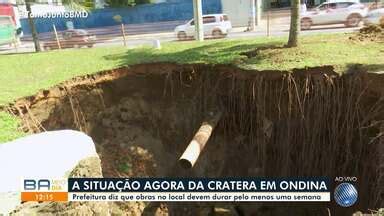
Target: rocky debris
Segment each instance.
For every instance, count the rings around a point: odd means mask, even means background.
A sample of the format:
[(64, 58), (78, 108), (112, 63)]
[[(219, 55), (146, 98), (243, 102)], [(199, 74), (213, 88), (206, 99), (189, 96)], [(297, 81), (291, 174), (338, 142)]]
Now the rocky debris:
[(102, 173), (101, 164), (99, 157), (90, 157), (88, 158), (83, 160), (79, 162), (79, 164), (70, 172), (69, 177), (75, 178), (92, 177), (103, 177)]
[(239, 215), (235, 212), (237, 211), (234, 211), (232, 207), (227, 208), (219, 207), (215, 207), (213, 208), (214, 214), (212, 215), (219, 216), (228, 216)]
[[(193, 135), (191, 131), (185, 129), (185, 122), (189, 112), (183, 112), (182, 105), (175, 103), (166, 103), (166, 107), (163, 107), (164, 102), (159, 99), (155, 99), (149, 100), (141, 95), (137, 94), (130, 97), (122, 98), (117, 105), (109, 107), (99, 114), (94, 123), (93, 133), (98, 152), (102, 160), (103, 176), (108, 177), (157, 177), (179, 175), (176, 171), (177, 163), (182, 151), (190, 139), (188, 136)], [(167, 215), (171, 212), (177, 215), (183, 215), (196, 211), (209, 213), (203, 215), (208, 215), (213, 212), (209, 208), (201, 209), (197, 204), (192, 204), (187, 208), (183, 208), (184, 204), (176, 204), (168, 203), (167, 204), (134, 202), (120, 203), (112, 203), (111, 208), (111, 214), (124, 215), (127, 211), (132, 213), (126, 215)], [(220, 157), (216, 157), (212, 158), (207, 155), (203, 155), (199, 161), (199, 165), (194, 171), (194, 173), (206, 173), (210, 170), (218, 176), (222, 171), (224, 160)], [(225, 155), (225, 148), (215, 149), (224, 143), (218, 136), (216, 140), (217, 146), (211, 146), (218, 154)], [(185, 136), (185, 143), (178, 140), (183, 130), (187, 131), (191, 134)], [(178, 145), (182, 147), (179, 151), (174, 147)], [(180, 214), (184, 211), (186, 214)], [(186, 118), (179, 118), (183, 116)]]
[(364, 34), (375, 34), (382, 33), (383, 29), (380, 25), (370, 25), (365, 27), (364, 27), (359, 30), (359, 33)]
[(378, 209), (377, 211), (375, 210), (371, 210), (370, 209), (371, 213), (363, 213), (360, 211), (356, 212), (351, 216), (380, 216), (384, 215), (384, 208), (380, 208), (382, 209)]
[(121, 215), (134, 216), (138, 216), (142, 215), (146, 206), (147, 205), (143, 202), (114, 202), (116, 203), (112, 203), (110, 209), (112, 210), (110, 211), (111, 215)]
[[(17, 207), (12, 213), (11, 215), (75, 215), (110, 215), (110, 204), (107, 202), (45, 202), (41, 203), (35, 202), (26, 202)], [(102, 177), (101, 166), (101, 162), (99, 158), (95, 156), (87, 158), (79, 162), (77, 166), (70, 172), (69, 177)]]
[[(164, 145), (162, 137), (175, 137), (175, 134), (179, 132), (182, 119), (177, 118), (175, 109), (171, 104), (163, 113), (153, 107), (160, 107), (161, 101), (157, 100), (147, 100), (140, 95), (135, 95), (131, 97), (122, 98), (119, 104), (108, 108), (98, 115), (94, 123), (93, 133), (96, 141), (99, 154), (102, 160), (103, 174), (107, 177), (130, 177), (167, 176), (171, 162), (177, 162), (177, 156), (167, 149), (170, 146)], [(162, 130), (162, 126), (167, 124), (167, 130)], [(173, 145), (178, 143), (169, 143)]]

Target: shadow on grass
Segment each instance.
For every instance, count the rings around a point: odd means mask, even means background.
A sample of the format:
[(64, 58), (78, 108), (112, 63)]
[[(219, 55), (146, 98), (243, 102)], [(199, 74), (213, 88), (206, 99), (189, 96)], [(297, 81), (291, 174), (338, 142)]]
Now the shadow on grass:
[(163, 49), (157, 50), (150, 48), (141, 48), (131, 49), (122, 54), (105, 56), (105, 59), (113, 61), (118, 61), (118, 66), (123, 66), (141, 63), (154, 62), (170, 62), (184, 64), (202, 63), (213, 64), (240, 64), (248, 58), (244, 53), (259, 49), (260, 48), (264, 49), (269, 48), (276, 48), (282, 46), (281, 42), (276, 41), (260, 43), (245, 43), (241, 41), (221, 41), (217, 42), (209, 42), (208, 44), (188, 43), (179, 43), (181, 44), (173, 43), (167, 44)]
[(252, 58), (257, 57), (260, 53), (260, 51), (270, 49), (281, 49), (285, 48), (285, 47), (281, 45), (271, 44), (270, 45), (266, 44), (268, 45), (263, 45), (258, 47), (255, 49), (248, 51), (240, 53), (242, 55), (244, 55), (248, 57), (248, 58)]
[(366, 65), (360, 64), (348, 64), (347, 67), (347, 73), (353, 73), (361, 71), (372, 72), (384, 72), (384, 64), (370, 64)]

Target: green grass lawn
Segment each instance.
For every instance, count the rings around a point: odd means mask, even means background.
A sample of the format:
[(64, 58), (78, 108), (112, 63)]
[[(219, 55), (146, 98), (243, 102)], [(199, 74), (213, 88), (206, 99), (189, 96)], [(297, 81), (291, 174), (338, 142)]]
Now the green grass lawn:
[[(373, 42), (355, 42), (348, 39), (351, 35), (345, 34), (323, 34), (325, 35), (305, 36), (301, 37), (301, 46), (297, 48), (283, 48), (286, 41), (286, 37), (270, 38), (263, 38), (236, 40), (210, 40), (200, 43), (192, 41), (188, 42), (172, 42), (164, 44), (162, 50), (157, 50), (147, 47), (132, 49), (120, 47), (111, 47), (88, 49), (76, 49), (27, 54), (0, 55), (0, 66), (1, 70), (0, 81), (0, 105), (4, 105), (18, 98), (34, 94), (41, 89), (45, 89), (76, 76), (94, 73), (103, 70), (140, 63), (151, 62), (200, 63), (218, 64), (223, 63), (236, 65), (245, 68), (261, 70), (291, 70), (289, 69), (327, 65), (334, 65), (340, 73), (346, 70), (350, 67), (357, 64), (362, 64), (371, 70), (384, 70), (384, 44)], [(16, 132), (17, 122), (14, 118), (4, 113), (0, 113), (0, 143), (18, 137), (21, 133)], [(240, 53), (257, 49), (262, 47), (256, 56), (248, 58)]]

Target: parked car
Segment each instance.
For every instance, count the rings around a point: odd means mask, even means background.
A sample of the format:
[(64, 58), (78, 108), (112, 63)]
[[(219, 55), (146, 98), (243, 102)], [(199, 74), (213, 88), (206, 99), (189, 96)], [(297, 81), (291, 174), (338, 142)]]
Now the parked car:
[(380, 8), (382, 9), (378, 9), (370, 11), (364, 20), (364, 24), (367, 25), (375, 24), (379, 24), (384, 26), (384, 8)]
[(11, 44), (16, 42), (16, 26), (14, 22), (13, 21), (11, 16), (0, 16), (0, 45), (2, 45)]
[(301, 28), (304, 30), (310, 29), (314, 25), (340, 24), (343, 24), (348, 27), (354, 27), (358, 26), (363, 19), (368, 13), (368, 8), (362, 4), (354, 2), (345, 1), (341, 2), (326, 2), (321, 4), (313, 10), (308, 11), (301, 14)]
[[(207, 15), (203, 15), (203, 23), (204, 35), (207, 36), (212, 36), (216, 38), (225, 37), (229, 33), (232, 28), (232, 25), (227, 15), (225, 14), (211, 14)], [(195, 36), (195, 30), (194, 19), (193, 19), (184, 24), (185, 25), (180, 25), (175, 28), (175, 32), (176, 36), (179, 40), (184, 40)]]
[[(96, 36), (89, 34), (86, 30), (80, 29), (74, 29), (72, 30), (68, 30), (64, 31), (59, 39), (61, 48), (74, 48), (87, 47), (92, 48), (96, 41)], [(52, 36), (51, 40), (44, 43), (43, 46), (44, 50), (48, 50), (57, 49), (59, 48), (56, 39), (55, 35), (52, 35)]]

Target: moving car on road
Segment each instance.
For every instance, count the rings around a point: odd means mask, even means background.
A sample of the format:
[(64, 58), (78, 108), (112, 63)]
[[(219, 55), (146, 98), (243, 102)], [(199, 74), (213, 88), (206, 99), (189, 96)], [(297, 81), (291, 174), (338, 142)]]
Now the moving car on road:
[(364, 20), (364, 24), (367, 25), (375, 24), (379, 24), (384, 26), (384, 8), (380, 8), (382, 9), (378, 9), (370, 11)]
[(16, 43), (16, 27), (11, 17), (9, 16), (0, 16), (0, 45), (2, 45)]
[(340, 24), (343, 24), (348, 27), (354, 27), (358, 26), (363, 19), (368, 13), (368, 8), (362, 4), (354, 2), (346, 1), (341, 2), (327, 2), (323, 3), (317, 7), (313, 10), (308, 11), (301, 14), (301, 28), (304, 30), (310, 29), (314, 25)]
[[(61, 48), (74, 48), (87, 47), (92, 48), (96, 41), (96, 36), (89, 34), (86, 30), (80, 29), (73, 29), (71, 30), (67, 30), (62, 33), (62, 37), (60, 38), (59, 39)], [(44, 50), (58, 49), (59, 48), (54, 34), (51, 40), (44, 43), (43, 46)]]
[[(203, 18), (203, 23), (204, 35), (207, 36), (211, 36), (215, 38), (219, 38), (227, 36), (227, 35), (232, 28), (232, 25), (227, 15), (225, 14), (210, 14), (208, 15), (204, 15)], [(193, 19), (184, 24), (185, 25), (180, 25), (175, 28), (175, 32), (176, 36), (179, 40), (183, 40), (194, 37), (195, 33), (195, 30), (194, 19)]]

